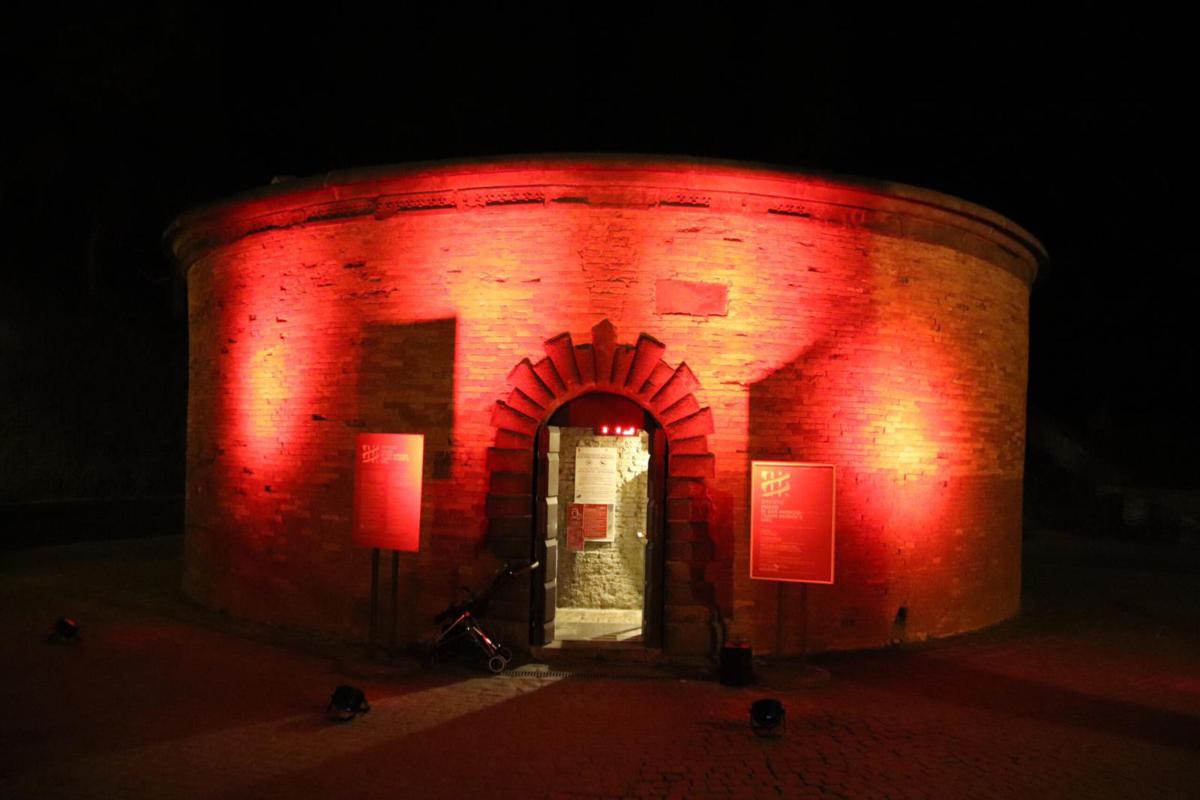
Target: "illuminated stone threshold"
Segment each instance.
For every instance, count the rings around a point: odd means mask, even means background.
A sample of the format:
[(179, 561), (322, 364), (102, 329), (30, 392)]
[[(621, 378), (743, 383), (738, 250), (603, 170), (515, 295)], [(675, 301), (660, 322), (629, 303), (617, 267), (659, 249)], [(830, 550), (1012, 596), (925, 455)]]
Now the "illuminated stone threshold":
[(590, 646), (631, 646), (640, 647), (642, 642), (642, 609), (614, 609), (558, 608), (555, 617), (555, 641), (547, 647), (555, 649), (582, 644)]

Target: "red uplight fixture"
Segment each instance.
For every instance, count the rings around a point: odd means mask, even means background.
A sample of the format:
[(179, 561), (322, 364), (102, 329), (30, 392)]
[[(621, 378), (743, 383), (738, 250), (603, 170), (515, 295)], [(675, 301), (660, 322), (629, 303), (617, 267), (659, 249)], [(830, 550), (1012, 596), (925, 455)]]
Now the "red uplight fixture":
[(596, 428), (597, 435), (628, 436), (633, 436), (638, 435), (639, 431), (636, 427), (632, 426), (610, 425), (601, 425)]

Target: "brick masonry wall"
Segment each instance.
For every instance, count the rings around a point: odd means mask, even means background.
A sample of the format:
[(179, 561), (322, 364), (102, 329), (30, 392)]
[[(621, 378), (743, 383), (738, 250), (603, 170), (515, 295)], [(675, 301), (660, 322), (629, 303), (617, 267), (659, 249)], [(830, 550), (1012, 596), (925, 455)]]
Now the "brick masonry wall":
[[(306, 187), (183, 219), (173, 243), (188, 272), (190, 328), (186, 590), (204, 602), (242, 616), (357, 638), (365, 633), (369, 554), (350, 547), (353, 446), (357, 432), (418, 432), (427, 436), (421, 552), (400, 557), (401, 637), (419, 639), (459, 585), (480, 585), (497, 563), (486, 545), (496, 402), (508, 397), (514, 364), (544, 358), (546, 339), (565, 331), (584, 344), (598, 321), (610, 320), (622, 345), (646, 333), (665, 344), (672, 365), (684, 360), (700, 384), (694, 397), (712, 410), (713, 431), (699, 438), (712, 457), (712, 473), (687, 503), (692, 542), (674, 522), (668, 535), (668, 581), (699, 573), (710, 592), (668, 613), (668, 651), (704, 650), (705, 603), (715, 600), (731, 634), (767, 651), (776, 648), (777, 586), (748, 580), (748, 467), (754, 457), (838, 464), (836, 584), (808, 588), (809, 649), (859, 647), (970, 630), (1010, 617), (1018, 608), (1029, 286), (1037, 251), (1000, 222), (980, 223), (986, 212), (935, 195), (937, 203), (779, 174), (701, 166), (669, 169), (534, 164), (520, 170), (483, 166), (352, 183), (336, 194)], [(796, 650), (802, 628), (798, 586), (783, 590), (784, 649)], [(671, 624), (692, 626), (672, 641)]]
[[(644, 544), (636, 534), (646, 532), (648, 444), (647, 435), (620, 437), (596, 436), (592, 429), (562, 428), (560, 457), (558, 547), (558, 607), (621, 609), (642, 609), (645, 568)], [(614, 541), (586, 543), (584, 552), (569, 552), (567, 545), (567, 507), (574, 499), (575, 453), (579, 446), (614, 447), (618, 450), (617, 473), (618, 477), (617, 502), (612, 512), (615, 518)]]

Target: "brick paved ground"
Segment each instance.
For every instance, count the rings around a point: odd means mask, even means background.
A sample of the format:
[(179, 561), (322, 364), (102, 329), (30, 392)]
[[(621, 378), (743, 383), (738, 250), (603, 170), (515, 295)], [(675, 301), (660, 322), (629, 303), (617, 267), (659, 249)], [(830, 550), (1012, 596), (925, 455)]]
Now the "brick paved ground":
[[(387, 679), (348, 678), (328, 644), (282, 637), (195, 609), (178, 594), (180, 541), (170, 538), (0, 553), (0, 708), (0, 798), (386, 797), (1193, 797), (1200, 794), (1200, 561), (1194, 553), (1117, 545), (1087, 551), (1069, 540), (1037, 537), (1026, 547), (1026, 612), (1020, 620), (981, 634), (885, 651), (827, 656), (818, 661), (833, 677), (823, 687), (803, 689), (796, 664), (762, 668), (763, 685), (746, 690), (678, 678), (493, 678), (461, 669), (401, 671)], [(349, 724), (328, 724), (320, 713), (331, 687), (348, 680), (364, 687), (374, 704), (371, 713)], [(782, 738), (754, 738), (746, 722), (748, 703), (770, 692), (788, 707), (789, 725)], [(79, 616), (86, 640), (77, 646), (50, 646), (43, 640), (49, 621), (62, 612)]]

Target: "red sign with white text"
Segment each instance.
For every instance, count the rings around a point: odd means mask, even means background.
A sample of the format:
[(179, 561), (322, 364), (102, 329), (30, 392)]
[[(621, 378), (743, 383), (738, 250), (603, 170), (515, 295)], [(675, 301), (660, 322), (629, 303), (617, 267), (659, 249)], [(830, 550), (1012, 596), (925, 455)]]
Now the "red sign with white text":
[(584, 550), (584, 534), (583, 505), (571, 503), (567, 507), (567, 546), (569, 551), (580, 552)]
[(603, 504), (582, 504), (582, 519), (583, 535), (586, 540), (593, 540), (606, 539), (608, 535), (608, 506)]
[(833, 465), (780, 462), (753, 461), (751, 469), (751, 536), (750, 575), (751, 579), (830, 584), (834, 583), (834, 539), (835, 477)]
[(412, 552), (419, 551), (423, 452), (423, 434), (389, 434), (371, 433), (357, 435), (356, 451), (353, 530), (352, 543), (357, 546)]
[(567, 524), (567, 543), (569, 551), (583, 551), (585, 540), (608, 540), (608, 506), (603, 504), (588, 504), (572, 503), (568, 505)]

